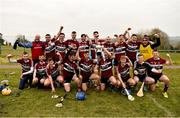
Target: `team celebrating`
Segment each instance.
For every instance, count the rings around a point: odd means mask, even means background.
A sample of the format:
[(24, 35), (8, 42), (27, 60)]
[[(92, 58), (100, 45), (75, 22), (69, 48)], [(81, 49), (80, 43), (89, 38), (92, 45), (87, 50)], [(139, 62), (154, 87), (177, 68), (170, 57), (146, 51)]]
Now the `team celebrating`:
[(33, 42), (24, 43), (17, 40), (12, 48), (16, 49), (17, 46), (27, 48), (31, 48), (31, 52), (32, 54), (31, 59), (27, 52), (24, 52), (21, 59), (13, 59), (11, 54), (7, 55), (9, 62), (20, 63), (22, 67), (22, 73), (20, 78), (19, 89), (24, 89), (27, 83), (29, 87), (35, 87), (42, 88), (51, 87), (53, 93), (59, 88), (64, 88), (65, 92), (67, 93), (71, 91), (71, 81), (74, 81), (77, 85), (77, 91), (83, 91), (86, 93), (90, 87), (89, 85), (93, 83), (93, 87), (100, 91), (103, 91), (107, 88), (115, 89), (121, 91), (127, 95), (129, 100), (133, 101), (135, 99), (131, 94), (131, 90), (137, 88), (138, 82), (142, 82), (144, 86), (143, 89), (148, 89), (152, 91), (155, 91), (158, 81), (164, 83), (164, 87), (162, 93), (165, 98), (169, 98), (167, 92), (169, 85), (170, 81), (168, 77), (163, 73), (163, 64), (172, 64), (171, 56), (167, 53), (167, 60), (161, 58), (157, 49), (157, 48), (161, 43), (160, 34), (154, 34), (153, 38), (145, 34), (141, 40), (135, 33), (130, 36), (129, 30), (130, 32), (131, 28), (127, 29), (124, 34), (114, 35), (116, 41), (112, 41), (112, 38), (109, 36), (103, 39), (99, 37), (98, 31), (93, 31), (93, 38), (89, 38), (88, 34), (82, 34), (79, 42), (76, 37), (77, 35), (76, 31), (71, 32), (71, 39), (65, 40), (65, 35), (62, 31), (64, 26), (61, 26), (59, 32), (52, 38), (50, 34), (46, 34), (45, 37), (46, 41), (40, 41), (40, 35), (36, 35)]

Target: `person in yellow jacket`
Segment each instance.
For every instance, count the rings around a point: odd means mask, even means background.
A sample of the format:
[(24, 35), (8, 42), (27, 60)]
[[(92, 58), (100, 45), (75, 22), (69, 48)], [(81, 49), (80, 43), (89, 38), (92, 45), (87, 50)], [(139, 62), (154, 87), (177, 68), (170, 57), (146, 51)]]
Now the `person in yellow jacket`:
[(153, 50), (159, 46), (161, 44), (160, 37), (158, 34), (155, 34), (153, 38), (156, 40), (154, 41), (156, 42), (152, 43), (149, 41), (149, 37), (150, 36), (144, 35), (144, 37), (141, 44), (140, 44), (139, 48), (139, 52), (144, 56), (144, 60), (147, 60), (153, 57)]

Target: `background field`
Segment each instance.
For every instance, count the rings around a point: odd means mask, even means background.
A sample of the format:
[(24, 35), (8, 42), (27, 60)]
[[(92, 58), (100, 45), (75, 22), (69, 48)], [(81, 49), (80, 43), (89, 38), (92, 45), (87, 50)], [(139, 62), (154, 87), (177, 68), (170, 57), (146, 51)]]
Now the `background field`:
[[(135, 101), (131, 102), (127, 100), (127, 98), (118, 92), (112, 92), (108, 89), (103, 92), (97, 92), (93, 90), (89, 90), (86, 101), (78, 101), (74, 100), (76, 92), (74, 82), (72, 87), (73, 89), (71, 93), (69, 94), (67, 99), (65, 99), (63, 108), (57, 108), (53, 106), (60, 100), (58, 99), (52, 99), (50, 89), (35, 89), (37, 88), (26, 89), (20, 92), (20, 97), (15, 96), (19, 90), (17, 89), (21, 70), (18, 66), (17, 68), (5, 69), (0, 68), (0, 81), (7, 78), (10, 82), (10, 88), (15, 92), (9, 96), (3, 96), (0, 94), (0, 117), (17, 116), (15, 117), (24, 116), (29, 116), (33, 117), (38, 116), (47, 116), (45, 117), (52, 116), (75, 116), (79, 117), (88, 116), (94, 117), (93, 116), (99, 117), (106, 116), (112, 116), (116, 117), (120, 116), (129, 117), (152, 117), (159, 116), (163, 117), (180, 116), (180, 91), (179, 93), (180, 87), (180, 80), (179, 82), (180, 74), (180, 69), (165, 69), (163, 73), (167, 74), (171, 81), (171, 84), (168, 92), (170, 97), (167, 99), (163, 97), (161, 93), (163, 88), (162, 83), (160, 86), (155, 92), (145, 92), (145, 96), (142, 98), (136, 97), (135, 93), (132, 95), (135, 96)], [(175, 61), (175, 65), (179, 65), (180, 53), (174, 54), (173, 52), (172, 57)], [(57, 95), (64, 95), (63, 88), (57, 88)], [(2, 52), (5, 54), (10, 52), (17, 55), (22, 55), (17, 51), (12, 51)], [(7, 64), (5, 56), (1, 56), (4, 61), (0, 65)], [(15, 72), (15, 75), (7, 75), (11, 72)], [(162, 56), (166, 55), (162, 52)], [(23, 52), (23, 49), (20, 50)]]

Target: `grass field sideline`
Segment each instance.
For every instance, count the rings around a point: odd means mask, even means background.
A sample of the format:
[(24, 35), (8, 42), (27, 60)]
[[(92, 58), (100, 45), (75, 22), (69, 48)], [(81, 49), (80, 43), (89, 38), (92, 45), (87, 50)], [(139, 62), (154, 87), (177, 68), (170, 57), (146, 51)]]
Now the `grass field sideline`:
[[(179, 82), (180, 74), (180, 69), (166, 69), (164, 73), (165, 73), (170, 77), (171, 81), (169, 92), (169, 98), (167, 99), (163, 98), (161, 93), (162, 85), (154, 92), (146, 92), (144, 98), (139, 98), (135, 96), (135, 93), (133, 94), (135, 97), (135, 101), (133, 102), (128, 101), (127, 98), (119, 93), (113, 93), (108, 90), (101, 92), (89, 91), (89, 95), (87, 96), (87, 100), (83, 101), (77, 101), (74, 99), (76, 91), (75, 91), (74, 87), (67, 99), (65, 99), (63, 108), (57, 108), (53, 106), (60, 100), (58, 99), (52, 99), (51, 96), (50, 90), (36, 89), (27, 89), (23, 90), (19, 97), (15, 97), (13, 94), (10, 96), (4, 96), (0, 95), (0, 116), (2, 117), (17, 116), (15, 117), (24, 116), (29, 116), (33, 117), (38, 116), (52, 116), (56, 117), (63, 116), (76, 116), (80, 117), (87, 116), (95, 117), (110, 116), (139, 117), (139, 116), (148, 117), (146, 116), (152, 117), (159, 116), (163, 117), (180, 116), (180, 99), (179, 101), (180, 95), (180, 80)], [(20, 69), (0, 69), (0, 80), (7, 79), (10, 81), (10, 85), (11, 89), (17, 91), (17, 86), (19, 81)], [(64, 93), (62, 88), (58, 88), (57, 94), (63, 95)], [(8, 76), (6, 74), (11, 72), (15, 72), (15, 75)]]

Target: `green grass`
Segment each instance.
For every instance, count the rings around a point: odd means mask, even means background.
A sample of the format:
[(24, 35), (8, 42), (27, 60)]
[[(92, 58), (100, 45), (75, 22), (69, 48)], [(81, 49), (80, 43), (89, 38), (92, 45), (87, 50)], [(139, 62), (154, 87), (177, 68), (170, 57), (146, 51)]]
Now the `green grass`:
[[(58, 99), (52, 99), (50, 90), (38, 89), (33, 88), (31, 89), (26, 89), (22, 91), (19, 97), (15, 97), (14, 94), (8, 96), (4, 96), (0, 95), (0, 116), (2, 117), (17, 116), (15, 117), (24, 116), (38, 117), (45, 116), (47, 117), (50, 116), (58, 117), (63, 116), (71, 116), (71, 117), (75, 116), (80, 117), (88, 116), (95, 117), (112, 116), (116, 117), (120, 116), (129, 117), (140, 117), (138, 116), (148, 117), (146, 116), (153, 117), (157, 116), (161, 117), (180, 116), (180, 102), (179, 97), (180, 99), (180, 94), (179, 90), (180, 82), (179, 80), (180, 76), (180, 69), (172, 70), (165, 70), (165, 73), (170, 77), (171, 81), (171, 85), (169, 91), (169, 98), (167, 99), (163, 98), (161, 94), (162, 84), (160, 86), (155, 92), (145, 92), (145, 96), (141, 98), (136, 97), (134, 92), (135, 101), (131, 102), (127, 100), (127, 98), (119, 93), (113, 93), (108, 90), (102, 92), (98, 92), (90, 90), (86, 100), (84, 101), (77, 101), (74, 99), (76, 91), (73, 83), (73, 91), (69, 94), (67, 99), (65, 99), (63, 108), (57, 108), (53, 106), (60, 100)], [(10, 81), (10, 86), (12, 90), (17, 91), (18, 83), (19, 81), (20, 69), (0, 69), (0, 80), (7, 79)], [(58, 88), (56, 93), (63, 96), (64, 93), (62, 88)], [(8, 76), (4, 74), (6, 73), (13, 72), (11, 71), (15, 71), (15, 75)]]
[[(1, 48), (2, 52), (1, 50), (0, 60), (0, 64), (2, 65), (6, 65), (9, 64), (9, 63), (6, 57), (9, 53), (10, 54), (14, 55), (14, 58), (20, 58), (22, 54), (24, 51), (24, 48), (20, 47), (17, 47), (17, 50), (15, 50), (11, 47), (13, 46), (2, 46)], [(31, 55), (31, 49), (27, 48), (26, 47), (25, 51), (29, 53), (30, 57)]]

